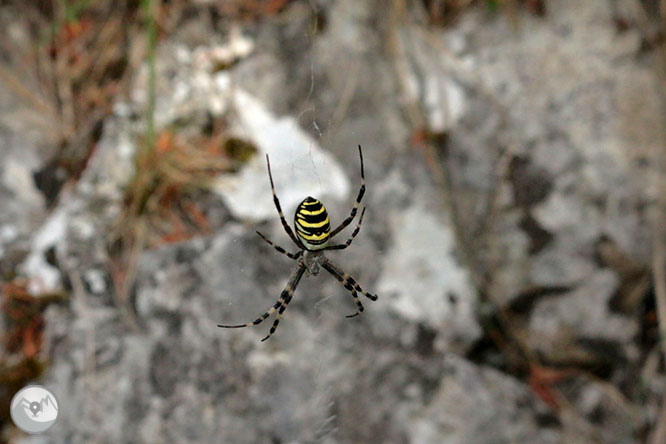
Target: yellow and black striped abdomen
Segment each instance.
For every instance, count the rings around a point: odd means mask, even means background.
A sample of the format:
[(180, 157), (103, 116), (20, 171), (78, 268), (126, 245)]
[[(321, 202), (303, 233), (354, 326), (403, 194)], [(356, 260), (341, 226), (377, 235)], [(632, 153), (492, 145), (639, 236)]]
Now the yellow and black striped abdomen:
[(327, 211), (321, 202), (311, 197), (308, 197), (301, 202), (296, 211), (294, 224), (297, 236), (308, 250), (318, 250), (326, 247), (330, 234), (330, 223)]

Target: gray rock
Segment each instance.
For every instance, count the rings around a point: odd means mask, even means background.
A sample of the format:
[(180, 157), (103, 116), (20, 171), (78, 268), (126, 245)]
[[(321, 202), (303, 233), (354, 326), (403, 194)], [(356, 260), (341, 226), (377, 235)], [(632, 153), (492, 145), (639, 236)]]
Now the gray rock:
[(415, 413), (410, 420), (410, 442), (419, 443), (483, 444), (513, 442), (525, 442), (543, 444), (561, 442), (561, 436), (547, 407), (519, 382), (493, 369), (479, 367), (453, 355), (445, 357), (441, 382), (432, 399), (421, 411)]
[[(214, 30), (201, 26), (195, 46), (185, 39), (197, 26), (169, 36), (158, 51), (158, 129), (178, 122), (186, 133), (200, 131), (209, 115), (228, 118), (232, 130), (256, 142), (261, 153), (298, 144), (293, 158), (274, 155), (278, 190), (289, 208), (307, 193), (289, 171), (315, 170), (306, 186), (332, 197), (327, 204), (334, 224), (348, 215), (358, 181), (357, 143), (364, 146), (367, 210), (360, 234), (349, 249), (329, 254), (368, 291), (379, 293), (378, 302), (365, 301), (364, 315), (345, 320), (354, 305), (349, 293), (331, 275), (303, 278), (275, 336), (261, 344), (273, 318), (255, 327), (227, 330), (215, 325), (253, 321), (276, 302), (294, 264), (255, 236), (256, 220), (274, 241), (295, 252), (274, 211), (261, 154), (219, 187), (233, 219), (208, 236), (141, 252), (128, 301), (114, 300), (107, 241), (120, 210), (123, 188), (131, 176), (133, 147), (144, 129), (130, 117), (146, 104), (146, 71), (139, 75), (130, 97), (105, 124), (103, 136), (78, 185), (59, 202), (49, 219), (30, 187), (21, 197), (4, 182), (0, 200), (19, 221), (38, 215), (33, 231), (45, 221), (64, 221), (64, 229), (43, 244), (0, 218), (0, 246), (16, 246), (39, 257), (54, 247), (59, 263), (48, 270), (72, 286), (72, 306), (48, 309), (45, 351), (52, 363), (42, 383), (53, 390), (63, 406), (62, 419), (47, 437), (25, 437), (23, 443), (302, 442), (485, 443), (635, 442), (638, 426), (613, 405), (600, 385), (579, 378), (562, 392), (571, 407), (554, 413), (532, 394), (527, 383), (487, 366), (479, 349), (487, 338), (476, 313), (482, 297), (507, 310), (535, 286), (552, 292), (531, 302), (517, 328), (532, 359), (555, 364), (608, 365), (608, 384), (621, 384), (630, 374), (624, 366), (637, 365), (637, 320), (609, 309), (610, 300), (621, 284), (617, 273), (597, 263), (596, 243), (607, 237), (640, 265), (646, 263), (650, 252), (645, 210), (652, 198), (643, 178), (655, 172), (639, 161), (662, 142), (657, 84), (648, 68), (635, 60), (640, 38), (635, 30), (617, 34), (603, 2), (551, 2), (545, 19), (518, 12), (519, 30), (503, 16), (490, 16), (483, 7), (467, 9), (451, 27), (424, 34), (414, 27), (389, 22), (389, 11), (377, 2), (345, 0), (320, 5), (329, 25), (316, 37), (306, 31), (313, 9), (294, 1), (283, 24), (267, 20), (247, 29), (255, 46), (231, 55), (237, 64), (221, 74), (210, 71), (225, 42), (202, 45)], [(444, 131), (433, 148), (441, 157), (428, 158), (405, 142), (414, 130)], [(374, 25), (397, 29), (403, 52), (386, 57), (386, 37)], [(1, 169), (25, 179), (39, 161), (24, 159)], [(442, 165), (451, 189), (440, 189), (431, 176)], [(394, 64), (402, 64), (410, 89), (396, 80)], [(460, 248), (475, 256), (468, 264)]]

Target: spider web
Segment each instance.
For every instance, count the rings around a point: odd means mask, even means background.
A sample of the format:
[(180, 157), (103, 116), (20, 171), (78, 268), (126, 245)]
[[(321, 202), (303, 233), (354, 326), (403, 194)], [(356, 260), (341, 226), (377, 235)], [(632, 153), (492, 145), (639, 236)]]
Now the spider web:
[[(271, 348), (275, 348), (275, 338), (290, 328), (297, 328), (295, 317), (298, 305), (316, 313), (315, 318), (310, 314), (302, 315), (309, 317), (305, 321), (311, 329), (307, 336), (296, 340), (310, 341), (311, 345), (304, 348), (297, 344), (277, 345), (277, 349), (287, 347), (286, 353), (300, 353), (305, 350), (312, 355), (305, 357), (294, 357), (295, 362), (303, 359), (311, 361), (315, 366), (307, 369), (314, 382), (314, 392), (306, 404), (298, 409), (303, 413), (293, 413), (312, 416), (309, 412), (324, 412), (323, 416), (315, 413), (318, 422), (304, 427), (299, 431), (303, 436), (289, 437), (301, 442), (324, 442), (335, 440), (336, 433), (333, 388), (324, 370), (330, 368), (332, 353), (326, 351), (326, 334), (330, 335), (334, 322), (324, 322), (335, 316), (344, 316), (339, 312), (355, 306), (351, 298), (340, 297), (348, 292), (331, 276), (323, 270), (320, 275), (308, 280), (305, 275), (295, 291), (294, 299), (285, 311), (277, 330), (268, 342), (260, 343), (258, 351), (272, 356)], [(292, 225), (293, 210), (285, 205), (282, 190), (289, 186), (284, 179), (304, 170), (311, 170), (318, 183), (319, 193), (313, 192), (313, 196), (322, 195), (325, 187), (321, 176), (330, 172), (317, 162), (314, 150), (325, 151), (341, 126), (346, 106), (344, 97), (340, 99), (333, 116), (327, 118), (321, 123), (317, 122), (317, 105), (314, 97), (318, 87), (316, 76), (317, 52), (314, 45), (320, 31), (316, 18), (320, 11), (314, 0), (307, 0), (313, 24), (305, 29), (301, 37), (306, 40), (309, 76), (308, 89), (294, 117), (294, 131), (305, 131), (315, 140), (310, 144), (306, 160), (301, 156), (295, 156), (286, 162), (275, 155), (271, 155), (271, 166), (277, 194), (280, 199), (287, 222)], [(278, 279), (273, 268), (270, 273), (273, 278), (265, 287), (266, 291), (258, 298), (263, 302), (256, 307), (257, 313), (251, 312), (248, 319), (242, 318), (237, 322), (246, 322), (254, 319), (275, 303), (287, 281), (288, 271)], [(255, 241), (259, 249), (272, 260), (250, 257), (246, 261), (261, 260), (262, 264), (259, 268), (271, 267), (286, 268), (283, 256), (272, 249), (257, 237)], [(271, 228), (270, 237), (275, 243), (292, 252), (297, 250), (282, 228), (275, 212), (270, 220)], [(342, 201), (340, 218), (347, 217), (351, 205), (350, 196), (354, 197), (359, 183), (349, 177), (350, 168), (343, 167), (351, 190)], [(259, 331), (257, 337), (263, 337), (276, 317), (275, 313), (258, 326), (249, 328)], [(236, 264), (240, 271), (239, 279), (253, 280), (258, 278), (247, 272), (246, 267)], [(315, 289), (325, 286), (327, 290), (323, 296)], [(266, 414), (272, 417), (276, 412), (271, 411)], [(292, 262), (288, 262), (290, 268), (296, 265)], [(229, 300), (229, 306), (237, 303)], [(248, 265), (248, 269), (257, 269)]]
[[(334, 412), (334, 402), (331, 395), (333, 389), (328, 382), (321, 378), (322, 374), (322, 369), (327, 367), (328, 356), (323, 353), (325, 342), (322, 337), (323, 333), (321, 328), (326, 311), (324, 305), (335, 295), (331, 293), (318, 299), (313, 305), (318, 315), (313, 323), (314, 327), (314, 333), (313, 342), (318, 345), (314, 349), (318, 352), (314, 359), (317, 364), (317, 369), (315, 375), (315, 395), (312, 402), (312, 410), (317, 411), (322, 410), (322, 403), (327, 402), (325, 411), (329, 412), (314, 429), (314, 436), (308, 438), (313, 441), (322, 441), (335, 438), (337, 430), (335, 423), (337, 417)], [(331, 124), (331, 119), (327, 121), (327, 130), (322, 131), (316, 120), (316, 103), (312, 103), (310, 106), (300, 111), (295, 121), (300, 122), (302, 118), (308, 114), (312, 116), (308, 124), (316, 133), (316, 138), (323, 147), (330, 138), (330, 131), (337, 131)], [(304, 108), (310, 102), (315, 90), (315, 63), (316, 53), (313, 47), (313, 40), (319, 32), (319, 23), (315, 20), (311, 32), (306, 32), (309, 48), (310, 88), (304, 100)], [(310, 152), (310, 159), (312, 167), (319, 181), (320, 188), (322, 187), (320, 173), (311, 155), (311, 147)], [(308, 1), (313, 17), (317, 16), (318, 10), (314, 0)]]

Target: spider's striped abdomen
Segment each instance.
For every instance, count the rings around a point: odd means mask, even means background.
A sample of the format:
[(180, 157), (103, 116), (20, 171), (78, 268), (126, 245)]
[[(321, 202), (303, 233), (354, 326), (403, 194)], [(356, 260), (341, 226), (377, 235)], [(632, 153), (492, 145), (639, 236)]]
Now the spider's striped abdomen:
[(301, 202), (296, 211), (294, 224), (298, 238), (308, 250), (318, 250), (326, 247), (330, 236), (330, 223), (327, 211), (323, 204), (319, 201), (311, 197), (308, 197)]

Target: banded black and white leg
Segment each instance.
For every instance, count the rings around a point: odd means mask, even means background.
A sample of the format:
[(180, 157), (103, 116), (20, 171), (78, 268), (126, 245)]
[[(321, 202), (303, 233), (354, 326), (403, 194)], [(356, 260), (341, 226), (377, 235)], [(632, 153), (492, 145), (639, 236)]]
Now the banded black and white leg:
[(357, 234), (359, 233), (366, 207), (364, 207), (362, 211), (357, 225), (355, 229), (352, 233), (349, 239), (343, 244), (327, 246), (324, 250), (341, 250), (346, 248), (350, 245)]
[(286, 220), (281, 207), (279, 200), (275, 191), (274, 184), (271, 171), (269, 157), (267, 153), (266, 156), (267, 166), (271, 188), (272, 193), (275, 206), (279, 214), (280, 219), (284, 229), (289, 236), (292, 240), (300, 249), (304, 250), (305, 248), (301, 241), (296, 237), (291, 228)]
[(302, 258), (292, 272), (288, 281), (278, 300), (273, 307), (272, 307), (254, 321), (245, 324), (231, 325), (226, 325), (218, 324), (218, 327), (227, 328), (239, 328), (248, 327), (260, 324), (277, 310), (278, 310), (278, 314), (267, 336), (262, 339), (262, 342), (268, 339), (276, 330), (281, 317), (290, 301), (291, 301), (295, 290), (306, 269), (306, 266)]
[(303, 250), (300, 250), (296, 253), (290, 253), (280, 246), (276, 244), (271, 241), (261, 233), (258, 231), (255, 232), (265, 241), (279, 252), (283, 254), (284, 254), (290, 258), (295, 260), (299, 258), (303, 254)]
[(350, 214), (341, 224), (330, 233), (330, 238), (334, 237), (338, 233), (345, 228), (352, 222), (356, 215), (361, 202), (365, 192), (365, 184), (364, 171), (362, 151), (360, 145), (358, 145), (361, 167), (361, 186), (359, 190), (359, 193)]
[(358, 296), (359, 292), (371, 300), (376, 301), (378, 297), (363, 290), (354, 279), (337, 266), (327, 259), (322, 263), (322, 267), (330, 273), (339, 281), (340, 281), (345, 288), (350, 291), (357, 305), (358, 310), (355, 314), (346, 316), (349, 318), (357, 316), (365, 310)]

